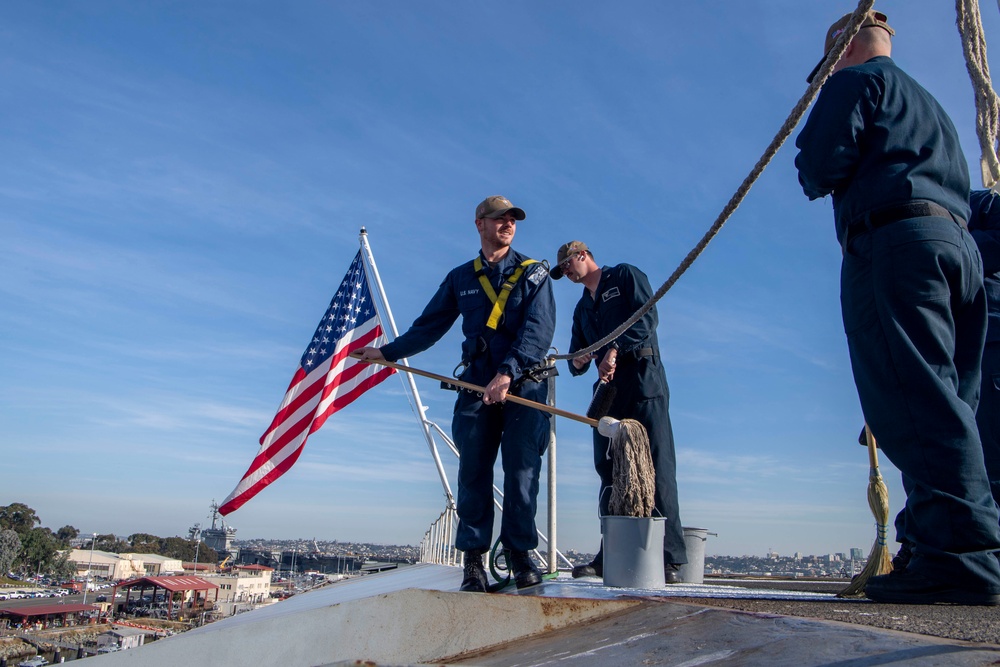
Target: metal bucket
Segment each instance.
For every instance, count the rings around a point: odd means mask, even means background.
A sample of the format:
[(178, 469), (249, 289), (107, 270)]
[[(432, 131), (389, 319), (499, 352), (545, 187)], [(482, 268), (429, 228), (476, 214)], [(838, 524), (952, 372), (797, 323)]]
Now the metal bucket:
[(684, 583), (702, 584), (704, 579), (705, 545), (709, 534), (708, 529), (684, 527), (683, 534), (688, 562), (680, 567), (678, 574), (680, 581)]
[(603, 545), (604, 552), (603, 577), (605, 586), (632, 588), (665, 588), (663, 552), (663, 544), (665, 532), (665, 519), (658, 517), (647, 518), (620, 516), (603, 516), (602, 521)]

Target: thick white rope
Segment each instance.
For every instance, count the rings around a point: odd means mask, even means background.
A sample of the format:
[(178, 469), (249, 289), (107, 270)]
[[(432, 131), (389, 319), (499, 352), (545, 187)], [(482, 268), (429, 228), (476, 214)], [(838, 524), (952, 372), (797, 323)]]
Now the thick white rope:
[(1000, 178), (1000, 147), (997, 140), (1000, 133), (1000, 100), (992, 86), (987, 57), (987, 51), (978, 0), (956, 0), (957, 27), (960, 34), (967, 67), (973, 86), (975, 97), (977, 135), (980, 143), (981, 157), (982, 181), (985, 188), (997, 189)]

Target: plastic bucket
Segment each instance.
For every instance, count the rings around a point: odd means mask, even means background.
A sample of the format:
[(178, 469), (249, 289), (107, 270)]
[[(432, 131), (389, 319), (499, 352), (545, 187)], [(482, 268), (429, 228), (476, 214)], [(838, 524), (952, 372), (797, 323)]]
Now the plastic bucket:
[(604, 557), (603, 568), (603, 579), (606, 586), (633, 588), (665, 588), (663, 553), (663, 543), (665, 532), (665, 519), (657, 517), (647, 518), (620, 516), (603, 516), (602, 523)]
[(688, 562), (681, 567), (677, 575), (682, 583), (702, 584), (704, 580), (705, 545), (709, 534), (708, 529), (684, 527), (683, 534)]

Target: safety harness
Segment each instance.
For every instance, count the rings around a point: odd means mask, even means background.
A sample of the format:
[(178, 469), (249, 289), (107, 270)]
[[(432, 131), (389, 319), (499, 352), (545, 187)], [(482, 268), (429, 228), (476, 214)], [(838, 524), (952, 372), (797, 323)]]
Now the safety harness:
[[(481, 257), (474, 258), (473, 267), (484, 293), (493, 305), (492, 309), (486, 323), (486, 330), (477, 342), (477, 348), (472, 356), (479, 356), (488, 350), (490, 341), (497, 332), (509, 297), (515, 286), (528, 267), (539, 262), (533, 259), (526, 259), (503, 281), (499, 295), (488, 279)], [(554, 363), (544, 359), (540, 364), (528, 369), (522, 369), (522, 377), (513, 379), (515, 387), (527, 379), (537, 382), (543, 381), (548, 377), (558, 375)], [(473, 360), (464, 358), (453, 371), (453, 376), (458, 379)], [(458, 386), (442, 381), (441, 388), (448, 390), (461, 390)]]
[(503, 314), (509, 296), (515, 285), (528, 266), (538, 262), (533, 259), (527, 259), (522, 262), (511, 275), (506, 278), (498, 295), (486, 275), (481, 257), (477, 256), (474, 261), (475, 274), (483, 288), (484, 292), (494, 306), (486, 323), (487, 328), (496, 331)]

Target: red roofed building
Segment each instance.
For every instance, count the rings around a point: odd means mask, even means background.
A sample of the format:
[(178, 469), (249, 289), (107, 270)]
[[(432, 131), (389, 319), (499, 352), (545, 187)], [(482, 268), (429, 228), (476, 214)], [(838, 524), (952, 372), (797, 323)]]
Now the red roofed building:
[(66, 627), (88, 623), (91, 616), (96, 616), (100, 609), (98, 605), (71, 603), (28, 606), (21, 606), (13, 608), (0, 608), (0, 618), (6, 621), (9, 627), (27, 628), (33, 626), (44, 628), (55, 627)]
[[(181, 616), (192, 616), (213, 608), (218, 596), (219, 586), (200, 577), (192, 576), (155, 576), (138, 578), (116, 584), (114, 592), (115, 612), (122, 611), (128, 614), (141, 609), (151, 609), (159, 611), (166, 611), (166, 618), (171, 619)], [(125, 601), (119, 604), (117, 597), (118, 590), (126, 590)], [(212, 600), (207, 599), (212, 594)]]

